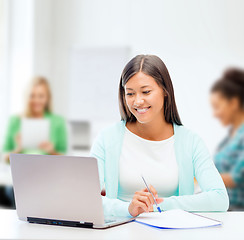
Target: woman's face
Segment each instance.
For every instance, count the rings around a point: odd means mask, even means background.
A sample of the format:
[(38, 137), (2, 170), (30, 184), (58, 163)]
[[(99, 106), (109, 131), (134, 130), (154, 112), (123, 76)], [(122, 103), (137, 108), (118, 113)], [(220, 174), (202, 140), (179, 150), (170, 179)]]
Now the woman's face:
[(164, 118), (163, 111), (164, 99), (164, 95), (163, 90), (157, 83), (154, 78), (141, 72), (139, 72), (129, 79), (129, 80), (125, 85), (125, 98), (127, 106), (129, 110), (136, 118), (138, 122), (143, 123), (149, 123), (157, 117)]
[(225, 97), (219, 92), (213, 92), (210, 97), (210, 101), (213, 109), (213, 113), (215, 117), (219, 119), (221, 123), (225, 126), (227, 126), (233, 123), (235, 117), (237, 112), (239, 112), (240, 109), (238, 99), (236, 98), (228, 99)]
[(48, 103), (49, 98), (47, 89), (46, 89), (45, 85), (41, 84), (37, 84), (39, 85), (34, 86), (31, 92), (30, 99), (29, 101), (31, 113), (35, 115), (43, 114)]

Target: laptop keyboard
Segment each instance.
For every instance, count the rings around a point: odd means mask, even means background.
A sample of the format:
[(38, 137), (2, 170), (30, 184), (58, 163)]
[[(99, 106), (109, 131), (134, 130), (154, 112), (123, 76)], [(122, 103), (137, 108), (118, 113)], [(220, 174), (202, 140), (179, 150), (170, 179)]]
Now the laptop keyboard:
[(107, 218), (106, 220), (105, 218), (105, 223), (111, 223), (117, 221), (115, 219), (111, 219)]

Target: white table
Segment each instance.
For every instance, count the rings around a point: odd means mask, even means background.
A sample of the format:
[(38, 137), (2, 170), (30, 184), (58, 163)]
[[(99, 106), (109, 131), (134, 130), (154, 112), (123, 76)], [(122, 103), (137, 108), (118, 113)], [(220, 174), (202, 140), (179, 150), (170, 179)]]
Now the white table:
[(154, 240), (161, 239), (165, 240), (169, 239), (186, 240), (209, 240), (214, 239), (227, 240), (235, 240), (244, 239), (244, 212), (211, 213), (201, 213), (201, 214), (218, 220), (223, 221), (223, 225), (220, 227), (198, 229), (178, 230), (162, 230), (150, 227), (134, 222), (129, 223), (104, 230), (100, 230), (79, 228), (75, 228), (55, 226), (32, 224), (18, 220), (17, 215), (15, 210), (8, 210), (0, 209), (0, 239), (114, 239), (121, 239), (125, 240), (134, 239), (132, 240), (141, 239), (149, 239)]

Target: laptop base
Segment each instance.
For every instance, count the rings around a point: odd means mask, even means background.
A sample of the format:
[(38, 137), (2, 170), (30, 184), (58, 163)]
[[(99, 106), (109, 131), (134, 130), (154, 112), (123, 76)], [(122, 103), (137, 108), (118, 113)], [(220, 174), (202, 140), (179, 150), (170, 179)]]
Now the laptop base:
[(69, 221), (63, 220), (47, 219), (41, 218), (27, 217), (27, 221), (30, 223), (42, 224), (53, 225), (63, 226), (72, 227), (89, 228), (93, 228), (93, 223), (87, 222), (82, 223), (77, 221)]

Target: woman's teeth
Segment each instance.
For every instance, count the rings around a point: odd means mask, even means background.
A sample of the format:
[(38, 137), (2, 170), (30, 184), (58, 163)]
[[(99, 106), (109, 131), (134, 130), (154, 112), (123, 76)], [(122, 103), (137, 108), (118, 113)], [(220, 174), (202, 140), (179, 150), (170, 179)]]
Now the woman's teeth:
[(147, 112), (150, 107), (146, 107), (148, 108), (138, 108), (135, 110), (139, 113), (143, 113)]

